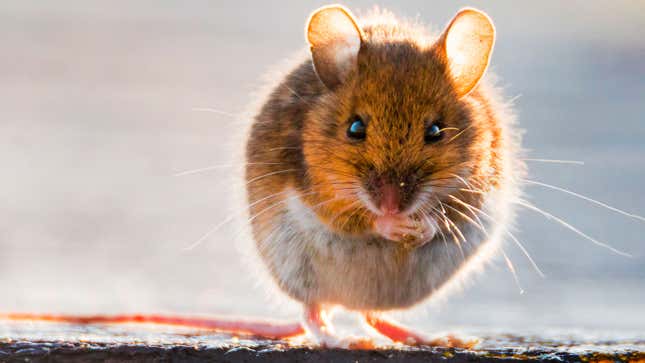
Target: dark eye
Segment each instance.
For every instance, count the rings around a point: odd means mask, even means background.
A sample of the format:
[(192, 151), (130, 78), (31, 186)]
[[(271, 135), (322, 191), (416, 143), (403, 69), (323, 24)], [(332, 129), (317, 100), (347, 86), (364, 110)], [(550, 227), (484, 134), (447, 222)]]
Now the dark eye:
[(425, 131), (424, 138), (426, 144), (433, 143), (438, 141), (442, 139), (443, 135), (443, 132), (440, 124), (436, 123), (434, 123), (428, 126), (427, 126)]
[(364, 122), (359, 115), (355, 115), (351, 120), (351, 122), (347, 130), (347, 136), (352, 139), (359, 140), (364, 140), (366, 136), (366, 126)]

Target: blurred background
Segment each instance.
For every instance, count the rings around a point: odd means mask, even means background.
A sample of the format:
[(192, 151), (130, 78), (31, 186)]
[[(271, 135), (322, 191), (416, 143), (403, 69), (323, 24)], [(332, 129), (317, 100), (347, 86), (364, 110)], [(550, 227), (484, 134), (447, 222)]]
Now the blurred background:
[[(298, 306), (281, 298), (267, 298), (256, 271), (242, 262), (237, 224), (224, 225), (192, 250), (185, 249), (238, 208), (229, 196), (241, 183), (232, 179), (235, 161), (231, 153), (242, 125), (239, 118), (270, 68), (304, 47), (303, 26), (310, 11), (325, 3), (318, 1), (251, 2), (247, 1), (76, 1), (61, 2), (2, 1), (0, 7), (0, 311), (88, 313), (147, 312), (208, 313), (284, 317), (298, 317)], [(580, 192), (632, 212), (645, 215), (645, 61), (645, 3), (634, 1), (545, 1), (519, 4), (513, 1), (396, 1), (378, 1), (378, 5), (441, 29), (461, 6), (470, 5), (486, 10), (495, 22), (499, 35), (491, 66), (509, 98), (514, 97), (530, 158), (580, 160), (584, 165), (530, 162), (531, 178)], [(402, 318), (427, 330), (448, 329), (520, 331), (545, 327), (642, 335), (645, 322), (645, 224), (552, 190), (529, 187), (527, 192), (534, 203), (563, 218), (587, 233), (635, 256), (624, 258), (582, 239), (556, 223), (530, 211), (520, 212), (517, 234), (547, 276), (542, 280), (516, 246), (509, 242), (505, 248), (517, 268), (523, 294), (501, 260), (464, 290), (439, 304), (424, 304)], [(346, 1), (359, 14), (375, 5), (373, 1)], [(216, 169), (178, 177), (178, 172), (217, 165)]]

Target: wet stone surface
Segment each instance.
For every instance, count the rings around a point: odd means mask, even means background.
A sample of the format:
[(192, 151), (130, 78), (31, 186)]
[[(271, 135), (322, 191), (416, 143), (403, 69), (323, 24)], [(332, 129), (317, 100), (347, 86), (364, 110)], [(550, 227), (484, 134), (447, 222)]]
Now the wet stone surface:
[(167, 361), (262, 362), (268, 361), (291, 362), (502, 362), (520, 361), (575, 362), (634, 362), (645, 363), (645, 340), (630, 339), (622, 340), (583, 339), (558, 336), (544, 338), (498, 334), (494, 336), (480, 335), (482, 342), (474, 351), (456, 349), (421, 347), (416, 348), (394, 345), (385, 345), (374, 350), (322, 349), (309, 344), (305, 341), (269, 341), (207, 333), (197, 334), (193, 331), (157, 326), (126, 325), (122, 326), (78, 326), (65, 324), (0, 322), (0, 362), (91, 362), (95, 361), (130, 362)]

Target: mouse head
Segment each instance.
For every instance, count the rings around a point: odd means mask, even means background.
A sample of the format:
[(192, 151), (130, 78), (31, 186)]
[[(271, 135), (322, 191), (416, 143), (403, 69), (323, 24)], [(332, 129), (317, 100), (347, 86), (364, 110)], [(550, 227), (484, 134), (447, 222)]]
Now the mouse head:
[(318, 193), (310, 200), (320, 218), (340, 232), (354, 233), (370, 231), (379, 216), (409, 216), (421, 213), (426, 216), (443, 200), (464, 186), (480, 159), (491, 158), (490, 142), (485, 147), (482, 140), (491, 130), (490, 120), (465, 99), (476, 97), (473, 92), (488, 66), (496, 32), (488, 16), (474, 9), (464, 9), (458, 12), (438, 39), (430, 40), (418, 26), (398, 23), (381, 17), (372, 24), (361, 26), (346, 8), (339, 6), (327, 6), (315, 11), (310, 17), (306, 30), (315, 72), (327, 90), (308, 114), (303, 133), (303, 147), (310, 187)]

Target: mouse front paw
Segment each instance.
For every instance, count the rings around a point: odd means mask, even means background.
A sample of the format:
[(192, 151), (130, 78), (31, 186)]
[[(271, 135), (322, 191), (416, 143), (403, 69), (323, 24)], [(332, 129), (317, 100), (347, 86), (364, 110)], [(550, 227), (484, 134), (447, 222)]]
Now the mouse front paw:
[(398, 215), (385, 215), (376, 217), (374, 224), (374, 231), (380, 236), (391, 241), (398, 242), (414, 247), (420, 246), (431, 240), (434, 236), (436, 232), (435, 226), (427, 220), (418, 218), (412, 216)]

